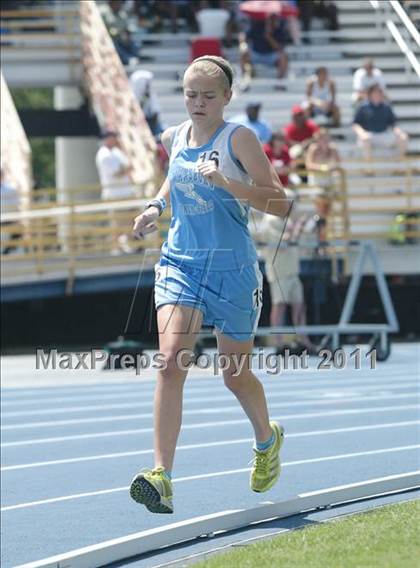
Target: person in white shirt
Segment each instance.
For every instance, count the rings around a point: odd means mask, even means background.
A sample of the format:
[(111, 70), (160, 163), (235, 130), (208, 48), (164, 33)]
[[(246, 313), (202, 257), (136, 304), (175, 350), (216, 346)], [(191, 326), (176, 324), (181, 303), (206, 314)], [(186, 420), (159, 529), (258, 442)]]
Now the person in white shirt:
[[(136, 198), (137, 194), (133, 185), (130, 175), (131, 167), (126, 156), (119, 147), (118, 133), (114, 131), (108, 130), (102, 134), (102, 144), (96, 155), (96, 165), (102, 188), (101, 196), (103, 200), (118, 200), (126, 198)], [(117, 234), (122, 227), (127, 228), (126, 223), (119, 220), (117, 214), (111, 210), (110, 213), (110, 222), (112, 234), (112, 247), (111, 254), (117, 254), (120, 252), (133, 252), (128, 243), (128, 236), (125, 234)]]
[(340, 124), (340, 111), (336, 101), (336, 85), (334, 80), (330, 78), (328, 71), (326, 67), (318, 67), (313, 75), (308, 79), (306, 90), (306, 105), (309, 111), (309, 115), (313, 118), (320, 114), (329, 118), (334, 126), (338, 127)]
[(374, 61), (370, 58), (366, 58), (362, 67), (356, 70), (353, 76), (353, 91), (352, 98), (354, 105), (367, 100), (367, 92), (370, 87), (374, 85), (378, 85), (385, 92), (386, 85), (384, 77), (381, 70), (374, 66)]
[(151, 131), (154, 136), (160, 135), (164, 128), (162, 125), (160, 116), (161, 112), (161, 108), (153, 84), (153, 78), (154, 76), (152, 72), (144, 69), (136, 69), (130, 76), (129, 81), (135, 97), (143, 111), (145, 117)]
[(196, 19), (198, 23), (200, 34), (203, 37), (210, 37), (222, 39), (226, 37), (226, 27), (230, 17), (229, 11), (221, 8), (210, 8), (209, 1), (202, 1), (200, 4), (200, 9), (196, 14)]
[[(300, 268), (300, 256), (299, 249), (296, 244), (304, 228), (302, 223), (297, 223), (296, 204), (294, 204), (294, 214), (285, 223), (284, 219), (270, 215), (265, 215), (258, 229), (257, 237), (266, 243), (261, 252), (265, 262), (266, 277), (269, 284), (271, 300), (270, 322), (273, 327), (284, 325), (287, 306), (290, 305), (293, 326), (306, 325), (306, 308), (302, 283), (299, 276)], [(307, 335), (299, 333), (297, 337), (298, 344), (302, 345), (310, 354), (316, 353), (316, 348)], [(281, 353), (285, 345), (285, 337), (277, 334), (276, 339), (277, 353)], [(289, 198), (294, 199), (294, 193), (290, 190), (285, 190)]]

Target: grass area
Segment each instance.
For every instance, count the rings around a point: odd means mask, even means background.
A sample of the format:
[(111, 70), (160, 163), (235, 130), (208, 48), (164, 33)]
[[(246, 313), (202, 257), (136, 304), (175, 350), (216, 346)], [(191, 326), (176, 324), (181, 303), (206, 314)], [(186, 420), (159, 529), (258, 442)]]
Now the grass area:
[(388, 505), (379, 509), (288, 533), (260, 543), (239, 548), (231, 552), (218, 555), (196, 564), (195, 568), (360, 568), (418, 568), (420, 555), (420, 500), (399, 504)]
[[(35, 183), (37, 187), (48, 188), (55, 187), (55, 142), (53, 137), (31, 137), (29, 141), (32, 153), (32, 165)], [(23, 109), (54, 109), (54, 93), (53, 88), (47, 88), (17, 88), (11, 89), (11, 94), (15, 105), (18, 110)]]
[(23, 108), (24, 109), (50, 109), (54, 108), (53, 88), (14, 88), (10, 90), (14, 103), (17, 109)]

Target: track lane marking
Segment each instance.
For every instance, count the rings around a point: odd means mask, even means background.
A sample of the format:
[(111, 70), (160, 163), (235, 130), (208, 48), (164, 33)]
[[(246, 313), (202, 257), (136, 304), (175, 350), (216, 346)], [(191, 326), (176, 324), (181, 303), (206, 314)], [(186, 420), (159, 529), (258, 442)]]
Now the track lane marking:
[[(5, 431), (18, 430), (32, 428), (43, 428), (79, 424), (133, 420), (143, 420), (153, 418), (154, 414), (153, 412), (138, 414), (128, 414), (112, 416), (100, 416), (96, 417), (46, 421), (42, 422), (16, 423), (8, 424), (1, 426), (1, 431)], [(380, 401), (403, 399), (413, 399), (413, 393), (403, 393), (390, 395), (349, 397), (345, 398), (338, 397), (337, 399), (329, 398), (324, 398), (312, 400), (310, 399), (303, 401), (287, 401), (273, 404), (269, 404), (269, 408), (285, 408), (315, 405), (316, 406), (344, 404), (353, 402)], [(230, 406), (221, 406), (210, 408), (190, 409), (182, 411), (184, 416), (215, 414), (243, 412), (243, 409), (237, 404)]]
[[(147, 427), (145, 428), (128, 430), (105, 432), (90, 434), (84, 434), (36, 439), (22, 440), (2, 443), (1, 448), (8, 447), (60, 442), (72, 440), (124, 435), (136, 435), (146, 433), (154, 432), (154, 427)], [(415, 404), (407, 405), (381, 407), (372, 407), (361, 409), (350, 409), (338, 411), (312, 413), (298, 414), (286, 414), (279, 417), (274, 417), (273, 420), (319, 418), (317, 417), (344, 416), (358, 414), (368, 414), (380, 412), (390, 412), (402, 410), (416, 410), (420, 409), (420, 405)], [(201, 423), (183, 424), (182, 426), (183, 430), (211, 427), (217, 427), (249, 423), (249, 418), (223, 421), (214, 421)]]
[[(344, 454), (292, 461), (283, 463), (281, 467), (287, 467), (312, 463), (320, 463), (324, 462), (344, 459), (348, 459), (365, 456), (415, 450), (420, 448), (420, 444), (404, 446)], [(16, 510), (54, 503), (101, 495), (109, 494), (129, 490), (128, 486), (76, 494), (53, 498), (7, 506), (1, 508), (1, 512)], [(180, 477), (173, 480), (173, 484), (188, 481), (205, 479), (248, 472), (252, 469), (248, 467), (231, 470), (228, 470), (190, 476)]]
[[(57, 465), (94, 461), (106, 459), (114, 459), (149, 454), (153, 454), (154, 448), (149, 449), (89, 456), (82, 456), (74, 458), (68, 458), (64, 459), (5, 466), (0, 469), (1, 472), (11, 471)], [(286, 433), (286, 439), (313, 436), (318, 436), (363, 431), (412, 426), (420, 424), (420, 420), (385, 423), (374, 424), (343, 428), (338, 428), (326, 430), (304, 431), (305, 432)], [(182, 445), (177, 447), (177, 451), (182, 450), (187, 450), (238, 444), (249, 443), (253, 442), (255, 438), (240, 438), (242, 439), (223, 440), (215, 442)]]
[[(7, 411), (2, 411), (2, 417), (17, 417), (31, 415), (37, 415), (60, 414), (121, 409), (150, 407), (153, 403), (153, 399), (145, 401), (124, 403), (102, 404), (79, 406), (61, 407), (31, 410)], [(328, 389), (312, 389), (310, 394), (314, 396), (324, 394), (332, 399), (339, 398), (355, 391), (372, 391), (371, 395), (375, 394), (374, 390), (385, 390), (381, 384), (374, 387), (367, 386), (356, 388), (353, 386), (344, 386), (329, 392)], [(223, 395), (199, 397), (191, 397), (185, 394), (184, 401), (185, 404), (191, 404), (207, 402), (232, 401), (232, 395), (228, 393)], [(266, 389), (266, 396), (273, 398), (278, 398), (296, 395), (296, 391), (280, 391), (272, 393)], [(402, 388), (417, 390), (419, 386), (414, 382), (408, 381), (397, 386), (387, 388), (387, 390), (396, 391)], [(400, 396), (409, 393), (400, 393)], [(305, 398), (302, 403), (307, 402)], [(295, 400), (292, 404), (296, 404)]]

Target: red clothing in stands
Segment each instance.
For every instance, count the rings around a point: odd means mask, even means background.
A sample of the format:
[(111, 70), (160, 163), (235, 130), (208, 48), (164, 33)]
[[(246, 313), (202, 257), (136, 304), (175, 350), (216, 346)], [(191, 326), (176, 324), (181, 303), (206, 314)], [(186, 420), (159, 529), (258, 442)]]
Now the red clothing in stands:
[[(280, 153), (281, 154), (275, 155), (272, 148), (269, 144), (264, 144), (263, 147), (266, 154), (271, 163), (275, 166), (275, 161), (282, 161), (284, 166), (288, 166), (291, 162), (291, 158), (289, 154), (288, 146), (286, 144), (282, 146)], [(278, 174), (281, 182), (283, 186), (288, 186), (288, 174)]]
[(288, 143), (297, 143), (302, 142), (310, 138), (319, 130), (319, 126), (311, 119), (307, 119), (303, 127), (299, 129), (293, 122), (287, 125), (283, 130), (285, 138)]

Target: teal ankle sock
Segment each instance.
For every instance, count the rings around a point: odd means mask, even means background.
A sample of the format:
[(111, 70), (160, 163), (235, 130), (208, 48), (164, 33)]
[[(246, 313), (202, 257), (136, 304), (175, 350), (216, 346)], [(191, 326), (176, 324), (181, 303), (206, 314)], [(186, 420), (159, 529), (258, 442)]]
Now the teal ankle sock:
[(256, 449), (259, 451), (264, 451), (266, 450), (274, 444), (275, 438), (274, 432), (273, 432), (270, 438), (265, 442), (256, 442)]
[(172, 480), (172, 476), (170, 471), (165, 470), (163, 473), (164, 476), (170, 481)]

